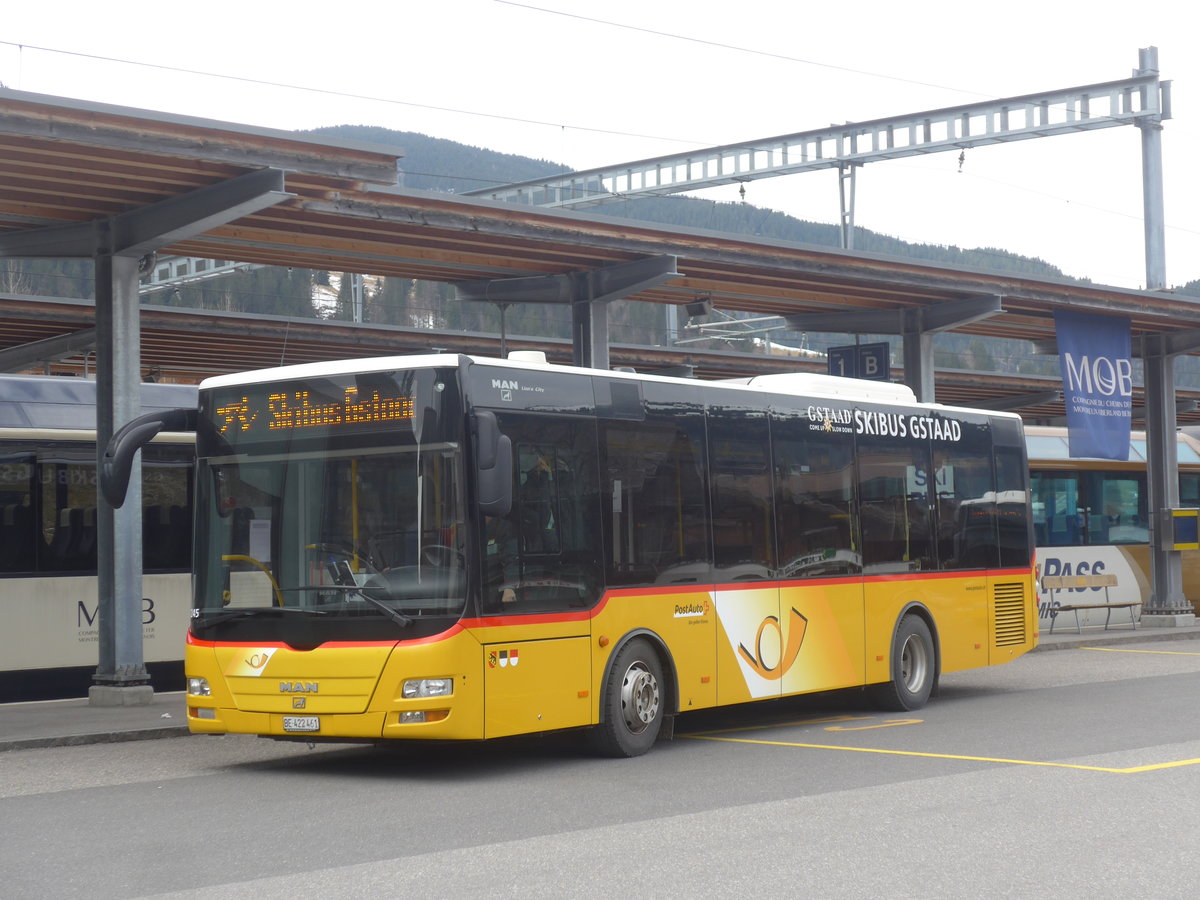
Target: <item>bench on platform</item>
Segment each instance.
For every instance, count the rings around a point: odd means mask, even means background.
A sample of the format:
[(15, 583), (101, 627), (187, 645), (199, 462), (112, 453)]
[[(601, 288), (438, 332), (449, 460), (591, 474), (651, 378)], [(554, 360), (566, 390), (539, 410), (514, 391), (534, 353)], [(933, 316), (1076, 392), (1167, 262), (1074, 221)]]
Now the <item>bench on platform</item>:
[(1129, 609), (1132, 627), (1136, 630), (1137, 626), (1135, 607), (1141, 606), (1141, 601), (1110, 602), (1109, 588), (1117, 585), (1117, 577), (1113, 574), (1094, 574), (1089, 575), (1055, 576), (1042, 576), (1041, 581), (1042, 590), (1050, 592), (1052, 600), (1055, 592), (1065, 589), (1094, 588), (1103, 587), (1105, 592), (1105, 603), (1070, 603), (1051, 608), (1051, 621), (1050, 634), (1053, 632), (1058, 613), (1074, 612), (1078, 634), (1083, 634), (1078, 612), (1095, 609), (1104, 609), (1106, 613), (1105, 630), (1109, 629), (1113, 609)]

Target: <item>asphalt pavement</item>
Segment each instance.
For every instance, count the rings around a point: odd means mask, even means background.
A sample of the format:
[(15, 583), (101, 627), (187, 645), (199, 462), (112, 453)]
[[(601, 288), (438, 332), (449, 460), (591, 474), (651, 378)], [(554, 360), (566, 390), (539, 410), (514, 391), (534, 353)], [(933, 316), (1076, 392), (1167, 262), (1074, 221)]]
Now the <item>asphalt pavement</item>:
[[(182, 692), (156, 693), (151, 704), (142, 706), (92, 707), (86, 698), (0, 704), (0, 751), (181, 737), (188, 735), (185, 696)], [(1152, 642), (1200, 639), (1200, 625), (1170, 628), (1140, 626), (1135, 630), (1128, 624), (1115, 624), (1106, 631), (1100, 626), (1085, 627), (1082, 635), (1065, 623), (1052, 634), (1042, 631), (1037, 652), (1135, 642)]]

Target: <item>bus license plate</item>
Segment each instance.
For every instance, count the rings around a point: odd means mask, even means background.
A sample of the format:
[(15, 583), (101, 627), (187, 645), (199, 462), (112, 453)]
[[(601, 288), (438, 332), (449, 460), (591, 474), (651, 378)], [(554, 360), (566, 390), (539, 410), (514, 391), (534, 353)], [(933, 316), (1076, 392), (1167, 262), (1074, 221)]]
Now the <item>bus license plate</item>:
[(283, 716), (283, 730), (286, 732), (318, 732), (320, 727), (319, 717), (315, 716)]

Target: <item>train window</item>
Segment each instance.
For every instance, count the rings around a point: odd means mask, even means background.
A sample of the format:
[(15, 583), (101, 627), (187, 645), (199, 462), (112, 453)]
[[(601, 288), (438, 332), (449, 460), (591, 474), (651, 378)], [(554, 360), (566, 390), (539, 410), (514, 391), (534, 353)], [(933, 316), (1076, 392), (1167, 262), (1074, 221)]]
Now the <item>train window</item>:
[(96, 474), (95, 451), (88, 446), (64, 446), (41, 449), (38, 455), (38, 489), (42, 545), (39, 549), (38, 572), (68, 572), (96, 570)]
[(1138, 472), (1088, 472), (1084, 474), (1085, 492), (1084, 514), (1086, 525), (1086, 544), (1146, 543), (1149, 538), (1145, 474)]
[(35, 458), (34, 453), (0, 447), (0, 572), (17, 572), (27, 570), (31, 562), (36, 556), (36, 532), (34, 512), (35, 493), (34, 488)]
[(1055, 472), (1033, 472), (1032, 479), (1034, 527), (1038, 546), (1068, 546), (1081, 544), (1080, 529), (1080, 520), (1082, 512), (1079, 479), (1076, 474)]
[(1040, 546), (1058, 546), (1144, 543), (1148, 541), (1148, 505), (1145, 475), (1140, 472), (1084, 472), (1077, 473), (1034, 472), (1032, 476), (1034, 521), (1037, 541)]
[(1180, 503), (1182, 507), (1200, 507), (1200, 473), (1188, 473), (1180, 472), (1179, 479)]
[[(95, 573), (97, 564), (96, 478), (95, 449), (87, 444), (0, 445), (0, 573)], [(187, 570), (190, 566), (191, 550), (192, 466), (189, 447), (154, 446), (143, 450), (143, 569), (148, 570)]]
[(143, 570), (187, 570), (191, 563), (192, 511), (192, 467), (190, 451), (175, 447), (151, 446), (143, 449), (142, 472), (143, 537)]

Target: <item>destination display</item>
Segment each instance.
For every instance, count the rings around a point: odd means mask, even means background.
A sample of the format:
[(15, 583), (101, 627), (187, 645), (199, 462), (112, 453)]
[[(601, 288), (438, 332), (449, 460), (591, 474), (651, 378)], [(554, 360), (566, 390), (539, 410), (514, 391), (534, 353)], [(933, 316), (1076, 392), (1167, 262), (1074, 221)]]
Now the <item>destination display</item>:
[(372, 430), (372, 426), (411, 423), (414, 413), (414, 399), (391, 381), (367, 385), (358, 383), (336, 384), (326, 378), (311, 382), (259, 385), (217, 390), (206, 399), (207, 417), (218, 434), (230, 443), (261, 440), (309, 431), (327, 434), (343, 431)]

